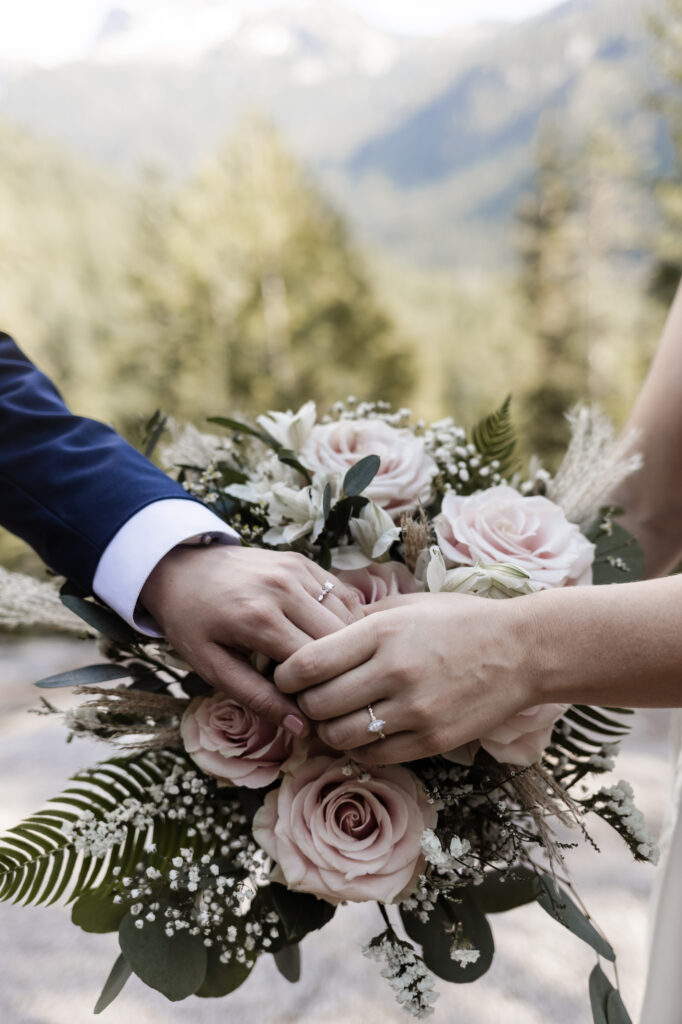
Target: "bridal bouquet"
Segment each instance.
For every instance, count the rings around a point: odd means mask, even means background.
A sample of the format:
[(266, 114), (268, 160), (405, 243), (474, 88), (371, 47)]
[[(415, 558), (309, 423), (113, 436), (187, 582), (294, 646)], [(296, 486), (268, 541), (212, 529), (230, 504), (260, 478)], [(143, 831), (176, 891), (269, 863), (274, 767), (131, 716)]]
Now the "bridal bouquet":
[[(328, 923), (345, 901), (376, 901), (381, 930), (361, 952), (378, 962), (399, 1003), (417, 1019), (433, 1013), (435, 977), (454, 983), (473, 982), (487, 971), (495, 954), (490, 916), (533, 901), (595, 951), (598, 959), (588, 985), (597, 1024), (629, 1021), (616, 986), (598, 964), (616, 956), (571, 889), (562, 858), (567, 826), (587, 834), (586, 817), (596, 813), (618, 831), (638, 861), (657, 855), (627, 782), (601, 787), (597, 777), (612, 769), (619, 739), (628, 732), (624, 710), (553, 705), (527, 709), (466, 747), (404, 765), (366, 768), (315, 739), (303, 742), (208, 687), (166, 644), (138, 634), (106, 608), (67, 585), (60, 592), (64, 604), (100, 635), (105, 662), (41, 681), (40, 687), (75, 686), (85, 700), (64, 715), (70, 736), (94, 736), (117, 747), (115, 756), (79, 773), (61, 795), (0, 839), (0, 898), (28, 904), (70, 901), (74, 923), (89, 932), (117, 932), (121, 951), (94, 1010), (98, 1014), (116, 997), (132, 972), (170, 999), (225, 996), (245, 982), (259, 957), (269, 953), (290, 982), (300, 977), (299, 940)], [(642, 554), (602, 501), (637, 462), (595, 410), (578, 410), (572, 417), (573, 437), (563, 465), (553, 478), (535, 462), (523, 477), (515, 462), (509, 402), (469, 432), (449, 419), (428, 426), (382, 404), (347, 401), (320, 419), (312, 402), (295, 413), (270, 412), (251, 424), (216, 417), (220, 437), (185, 428), (163, 454), (169, 470), (238, 531), (245, 545), (300, 552), (346, 582), (366, 604), (397, 593), (448, 591), (501, 600), (544, 588), (637, 580)], [(270, 679), (275, 666), (253, 657), (260, 671)]]

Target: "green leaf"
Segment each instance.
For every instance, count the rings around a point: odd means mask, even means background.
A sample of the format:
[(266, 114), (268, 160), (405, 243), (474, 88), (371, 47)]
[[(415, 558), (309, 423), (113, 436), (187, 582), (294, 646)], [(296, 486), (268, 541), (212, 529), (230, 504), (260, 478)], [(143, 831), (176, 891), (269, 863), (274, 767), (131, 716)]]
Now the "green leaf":
[(146, 425), (144, 441), (143, 442), (143, 454), (150, 460), (166, 426), (168, 417), (161, 412), (162, 411), (157, 409)]
[(482, 883), (474, 887), (470, 891), (471, 896), (478, 907), (484, 914), (505, 912), (516, 907), (535, 901), (537, 897), (537, 879), (536, 872), (523, 867), (518, 867), (505, 877), (501, 872), (487, 872)]
[(170, 1001), (179, 1001), (196, 992), (202, 985), (207, 975), (207, 950), (200, 935), (191, 936), (186, 930), (174, 933), (171, 937), (166, 936), (164, 910), (170, 905), (165, 901), (160, 901), (160, 907), (153, 922), (145, 920), (142, 928), (135, 927), (138, 919), (128, 913), (121, 923), (119, 933), (121, 949), (135, 974), (148, 986), (163, 993)]
[(190, 672), (182, 679), (180, 684), (183, 690), (189, 697), (193, 698), (199, 696), (206, 696), (213, 693), (213, 688), (196, 673)]
[(130, 677), (130, 669), (125, 666), (107, 663), (82, 667), (78, 669), (68, 671), (44, 678), (34, 684), (40, 688), (56, 688), (73, 686), (90, 685), (117, 679)]
[(615, 954), (611, 946), (596, 930), (589, 920), (564, 890), (556, 886), (554, 882), (548, 876), (538, 875), (538, 892), (537, 901), (542, 908), (570, 931), (589, 945), (600, 955), (611, 962), (615, 961)]
[(331, 486), (329, 482), (325, 486), (323, 493), (323, 516), (325, 523), (329, 516), (331, 508)]
[(607, 999), (612, 987), (606, 976), (598, 963), (592, 971), (589, 978), (589, 989), (590, 1001), (593, 1018), (593, 1024), (608, 1024), (606, 1013), (606, 1005)]
[(308, 933), (321, 928), (333, 918), (336, 910), (335, 906), (308, 893), (296, 893), (277, 883), (271, 883), (268, 887), (261, 889), (258, 894), (264, 899), (268, 899), (279, 916), (284, 932), (284, 944), (292, 944), (298, 942)]
[(101, 934), (118, 931), (120, 925), (127, 912), (127, 908), (123, 903), (115, 904), (112, 897), (105, 897), (92, 892), (86, 892), (75, 901), (72, 910), (72, 922), (87, 932)]
[[(601, 528), (606, 510), (602, 510), (594, 524), (586, 531), (586, 535), (596, 546), (593, 568), (593, 585), (630, 582), (641, 580), (644, 574), (644, 553), (638, 541), (621, 525), (614, 519), (610, 518), (610, 528), (608, 533)], [(626, 569), (618, 567), (619, 560), (625, 563)]]
[[(488, 921), (469, 894), (465, 893), (461, 902), (455, 903), (441, 896), (434, 910), (430, 912), (428, 922), (423, 923), (411, 912), (401, 910), (401, 915), (407, 935), (422, 947), (424, 963), (437, 976), (454, 983), (471, 983), (486, 973), (492, 962), (494, 954), (494, 941)], [(463, 967), (449, 956), (452, 942), (452, 925), (461, 925), (462, 937), (470, 943), (480, 954), (477, 962)]]
[(618, 990), (613, 989), (610, 993), (607, 999), (606, 1009), (607, 1015), (607, 1024), (632, 1024), (631, 1019), (627, 1012), (621, 996)]
[(291, 983), (295, 983), (299, 981), (301, 976), (301, 959), (300, 948), (298, 944), (290, 944), (273, 953), (274, 960), (279, 971), (285, 979)]
[(342, 486), (343, 491), (345, 495), (350, 496), (358, 495), (362, 493), (375, 477), (380, 467), (380, 460), (379, 456), (371, 454), (361, 459), (350, 468), (345, 475)]
[(207, 950), (207, 967), (204, 981), (195, 993), (198, 997), (207, 998), (218, 998), (227, 995), (240, 987), (248, 977), (254, 965), (248, 966), (235, 960), (234, 956), (227, 964), (220, 963), (218, 947), (213, 946)]
[(496, 460), (500, 465), (498, 471), (502, 476), (507, 476), (513, 467), (513, 457), (516, 445), (515, 434), (510, 414), (511, 396), (507, 396), (503, 404), (498, 410), (482, 420), (472, 429), (472, 440), (483, 459), (485, 465)]
[(132, 969), (125, 958), (121, 953), (115, 962), (93, 1011), (95, 1015), (99, 1014), (109, 1006), (119, 994), (132, 973)]
[(279, 448), (277, 451), (277, 456), (280, 462), (293, 468), (303, 476), (308, 486), (312, 484), (312, 477), (310, 473), (299, 461), (295, 452), (289, 449)]
[(237, 432), (253, 436), (277, 452), (283, 446), (268, 434), (242, 422), (226, 417), (208, 417), (207, 422), (228, 428)]
[(93, 602), (77, 596), (62, 588), (60, 595), (62, 603), (89, 625), (115, 642), (122, 645), (129, 645), (137, 642), (142, 638), (127, 623), (113, 612)]

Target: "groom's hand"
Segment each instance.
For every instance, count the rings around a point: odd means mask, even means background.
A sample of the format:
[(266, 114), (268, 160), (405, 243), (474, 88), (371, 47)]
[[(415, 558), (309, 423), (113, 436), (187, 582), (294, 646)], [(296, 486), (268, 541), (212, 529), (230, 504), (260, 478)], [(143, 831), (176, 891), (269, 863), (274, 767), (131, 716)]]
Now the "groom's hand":
[[(169, 552), (152, 571), (140, 595), (141, 603), (155, 618), (171, 645), (203, 679), (264, 719), (302, 736), (309, 731), (309, 725), (294, 699), (287, 697), (250, 666), (249, 656), (253, 651), (282, 663), (306, 643), (332, 633), (362, 616), (356, 593), (302, 555), (223, 545), (204, 547), (178, 547)], [(325, 583), (334, 582), (334, 589), (319, 601)]]

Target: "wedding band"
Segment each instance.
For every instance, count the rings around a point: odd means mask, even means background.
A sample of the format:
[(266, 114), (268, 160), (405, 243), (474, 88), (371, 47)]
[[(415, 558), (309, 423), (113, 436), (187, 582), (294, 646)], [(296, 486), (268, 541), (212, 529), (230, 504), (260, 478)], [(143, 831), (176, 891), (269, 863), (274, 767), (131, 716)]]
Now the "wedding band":
[(370, 721), (367, 727), (369, 733), (378, 734), (379, 739), (386, 739), (386, 736), (383, 730), (386, 725), (386, 721), (376, 717), (373, 709), (371, 705), (367, 705), (367, 710), (370, 717)]
[(326, 581), (324, 585), (321, 592), (317, 597), (318, 602), (323, 602), (328, 595), (335, 587), (335, 583), (330, 581)]

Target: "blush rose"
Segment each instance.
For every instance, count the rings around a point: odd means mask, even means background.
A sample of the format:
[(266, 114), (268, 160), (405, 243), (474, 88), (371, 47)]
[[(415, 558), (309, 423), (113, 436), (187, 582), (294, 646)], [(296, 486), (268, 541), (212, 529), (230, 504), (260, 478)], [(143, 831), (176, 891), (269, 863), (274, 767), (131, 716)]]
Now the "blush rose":
[(376, 454), (381, 460), (379, 471), (362, 494), (387, 511), (396, 522), (402, 513), (414, 508), (419, 504), (428, 504), (432, 493), (432, 480), (437, 470), (435, 463), (426, 451), (422, 440), (409, 430), (396, 428), (378, 419), (339, 420), (314, 426), (300, 452), (301, 462), (313, 473), (338, 473), (341, 477), (356, 463), (369, 454)]
[(577, 525), (568, 521), (559, 506), (542, 496), (523, 496), (508, 485), (500, 485), (466, 497), (449, 492), (443, 500), (441, 512), (435, 522), (439, 546), (449, 564), (466, 564), (506, 562), (525, 570), (538, 589), (591, 584), (595, 546), (583, 536)]
[(284, 729), (270, 724), (221, 693), (215, 693), (211, 696), (194, 698), (183, 715), (180, 728), (183, 743), (187, 752), (200, 769), (224, 783), (232, 783), (249, 788), (260, 788), (269, 785), (279, 777), (282, 771), (299, 764), (305, 757), (306, 745)]
[(338, 578), (345, 584), (353, 588), (357, 593), (362, 604), (372, 604), (386, 597), (417, 592), (418, 587), (414, 576), (404, 564), (395, 562), (389, 562), (378, 564), (372, 564), (364, 568), (353, 570), (344, 570), (337, 573)]
[(539, 761), (543, 752), (549, 744), (554, 724), (570, 705), (554, 703), (532, 706), (517, 713), (494, 728), (478, 741), (464, 745), (444, 755), (447, 759), (460, 764), (471, 764), (479, 748), (483, 748), (499, 762), (520, 766), (527, 767)]
[(413, 889), (425, 865), (420, 840), (423, 831), (437, 824), (437, 810), (427, 800), (419, 781), (409, 769), (401, 766), (374, 768), (365, 782), (349, 771), (347, 759), (325, 757), (312, 758), (284, 777), (280, 786), (267, 795), (253, 822), (253, 833), (257, 843), (277, 862), (271, 878), (296, 891), (308, 892), (335, 904), (345, 900), (357, 902), (375, 900), (390, 904), (406, 897)]

